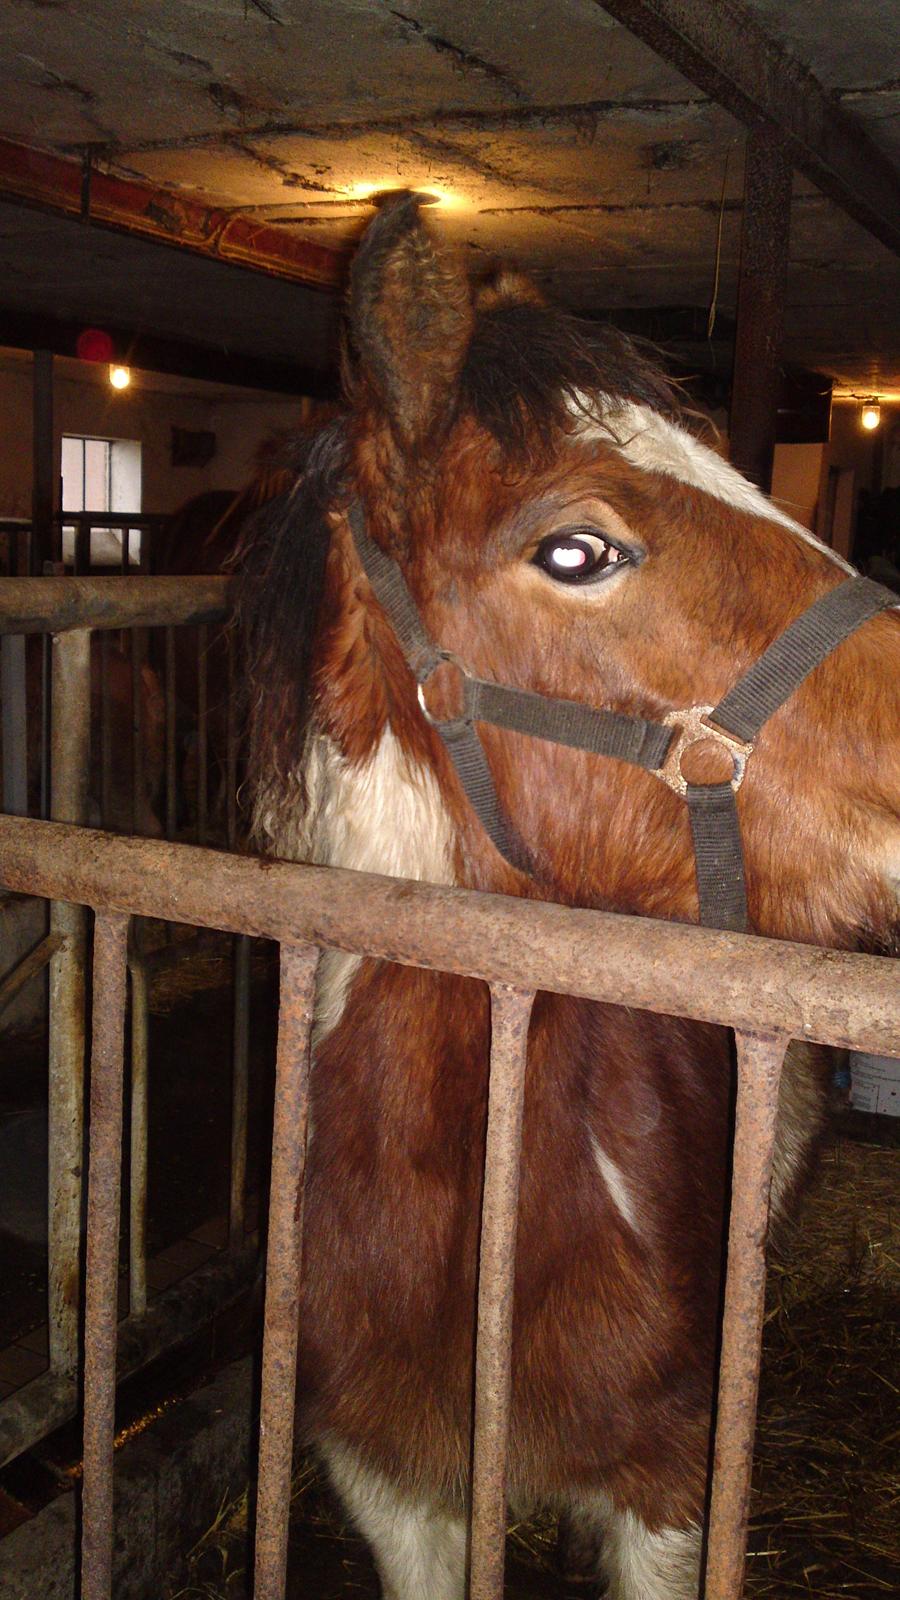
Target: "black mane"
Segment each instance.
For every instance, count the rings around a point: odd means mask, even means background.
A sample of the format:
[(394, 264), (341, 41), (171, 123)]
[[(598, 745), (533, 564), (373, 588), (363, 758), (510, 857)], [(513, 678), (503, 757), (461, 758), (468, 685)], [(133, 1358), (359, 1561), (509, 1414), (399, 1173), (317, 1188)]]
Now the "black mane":
[(679, 411), (672, 386), (653, 357), (613, 326), (581, 320), (555, 307), (524, 301), (499, 305), (479, 316), (461, 378), (461, 411), (470, 411), (511, 461), (529, 461), (537, 450), (548, 451), (573, 427), (574, 414), (596, 395), (637, 402), (674, 417)]
[(348, 453), (345, 418), (336, 419), (319, 430), (292, 439), (278, 464), (297, 474), (293, 488), (265, 504), (248, 522), (240, 561), (241, 581), (236, 621), (242, 637), (249, 731), (247, 768), (257, 786), (264, 771), (282, 781), (298, 766), (310, 721), (312, 652), (324, 586), (325, 569), (332, 535), (327, 513), (340, 497), (346, 484)]
[[(291, 438), (271, 464), (293, 476), (293, 488), (268, 502), (248, 522), (237, 563), (242, 579), (236, 622), (242, 634), (249, 730), (248, 761), (254, 784), (284, 783), (300, 764), (312, 714), (311, 689), (312, 650), (318, 623), (331, 532), (327, 512), (350, 493), (347, 419), (339, 418), (316, 430)], [(629, 338), (610, 326), (581, 321), (561, 311), (533, 302), (502, 303), (480, 313), (461, 377), (459, 411), (470, 414), (493, 437), (510, 469), (524, 469), (538, 455), (552, 451), (575, 425), (577, 413), (597, 395), (639, 402), (670, 415), (678, 411), (671, 386), (660, 370)], [(352, 396), (352, 375), (346, 387)]]

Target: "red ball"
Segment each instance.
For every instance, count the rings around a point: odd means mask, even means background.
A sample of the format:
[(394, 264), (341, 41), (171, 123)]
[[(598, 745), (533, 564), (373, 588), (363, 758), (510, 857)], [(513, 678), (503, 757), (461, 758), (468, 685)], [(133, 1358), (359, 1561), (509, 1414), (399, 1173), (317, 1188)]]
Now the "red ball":
[(85, 329), (79, 334), (76, 344), (76, 354), (79, 359), (91, 362), (110, 363), (114, 360), (115, 352), (112, 337), (103, 330), (91, 327)]

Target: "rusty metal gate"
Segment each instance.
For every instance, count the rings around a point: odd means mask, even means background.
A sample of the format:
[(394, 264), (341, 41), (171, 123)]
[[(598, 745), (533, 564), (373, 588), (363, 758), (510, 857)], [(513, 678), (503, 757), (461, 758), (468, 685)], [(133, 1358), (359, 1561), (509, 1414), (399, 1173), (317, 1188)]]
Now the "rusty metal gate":
[[(49, 705), (49, 783), (41, 782), (50, 816), (78, 824), (87, 822), (91, 739), (101, 747), (93, 801), (105, 817), (112, 756), (118, 755), (129, 784), (140, 777), (141, 724), (135, 695), (122, 750), (111, 752), (105, 693), (92, 720), (91, 633), (100, 636), (94, 662), (106, 686), (107, 642), (118, 629), (142, 643), (149, 627), (160, 628), (166, 662), (172, 661), (177, 630), (193, 632), (201, 659), (207, 629), (228, 615), (225, 578), (157, 579), (137, 576), (99, 579), (79, 577), (0, 579), (0, 633), (3, 643), (25, 644), (25, 634), (47, 639), (51, 694), (28, 709), (40, 724)], [(0, 1402), (0, 1464), (9, 1461), (77, 1411), (78, 1306), (83, 1200), (81, 1169), (85, 1036), (86, 919), (83, 907), (52, 898), (45, 932), (0, 982), (0, 1011), (49, 969), (48, 1330), (49, 1368)], [(148, 1304), (146, 1217), (147, 1193), (148, 986), (153, 975), (202, 949), (202, 935), (149, 950), (135, 921), (129, 952), (131, 999), (131, 1077), (128, 1316), (120, 1328), (120, 1375), (127, 1375), (191, 1333), (252, 1280), (256, 1253), (245, 1233), (249, 1004), (249, 940), (239, 935), (232, 941), (234, 998), (230, 1184), (227, 1248), (191, 1275), (183, 1289), (175, 1285)], [(174, 740), (174, 672), (165, 673), (166, 750), (163, 813), (167, 833), (174, 830), (176, 783)], [(201, 840), (206, 830), (205, 789), (198, 776), (197, 805), (190, 832)], [(23, 734), (17, 752), (4, 749), (4, 778), (15, 754), (22, 768), (28, 743)], [(234, 805), (229, 806), (224, 830), (229, 847), (236, 841)], [(126, 670), (139, 669), (143, 651), (134, 647)], [(21, 781), (12, 788), (26, 809), (28, 785)], [(5, 702), (10, 686), (5, 652), (1, 679)], [(235, 738), (229, 741), (231, 775), (236, 771)], [(15, 810), (4, 782), (5, 809)], [(13, 674), (13, 689), (23, 689), (21, 675)], [(203, 747), (202, 698), (199, 745)]]
[[(534, 993), (546, 990), (732, 1026), (737, 1035), (738, 1080), (731, 1219), (705, 1591), (706, 1600), (737, 1600), (741, 1592), (762, 1324), (768, 1199), (778, 1087), (784, 1051), (791, 1038), (882, 1053), (900, 1053), (896, 963), (694, 927), (397, 881), (340, 869), (270, 863), (171, 843), (120, 838), (59, 823), (0, 817), (0, 858), (7, 887), (95, 911), (85, 1340), (82, 1589), (84, 1600), (111, 1600), (113, 1428), (116, 1351), (116, 1295), (128, 925), (134, 915), (270, 938), (281, 945), (281, 986), (267, 1270), (255, 1576), (255, 1600), (282, 1600), (285, 1582), (300, 1254), (296, 1218), (301, 1214), (311, 1021), (318, 952), (326, 947), (482, 979), (491, 987), (492, 1037), (485, 1180), (479, 1267), (470, 1600), (499, 1600), (502, 1595), (512, 1290), (526, 1037)], [(55, 629), (85, 625), (83, 611), (75, 623), (43, 605), (42, 617)], [(94, 626), (121, 626), (109, 589), (110, 610), (94, 614)]]

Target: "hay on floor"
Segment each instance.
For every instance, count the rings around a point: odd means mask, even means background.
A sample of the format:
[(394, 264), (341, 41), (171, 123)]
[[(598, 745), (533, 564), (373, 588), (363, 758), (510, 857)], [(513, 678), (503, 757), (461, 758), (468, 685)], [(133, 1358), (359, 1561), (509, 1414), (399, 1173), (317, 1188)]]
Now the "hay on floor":
[[(900, 1228), (897, 1203), (900, 1151), (841, 1140), (826, 1153), (815, 1184), (803, 1205), (794, 1238), (770, 1261), (768, 1299), (745, 1600), (860, 1600), (900, 1593), (900, 1338)], [(378, 1594), (365, 1553), (346, 1528), (315, 1467), (304, 1462), (294, 1480), (291, 1542), (296, 1554), (287, 1593), (328, 1600), (350, 1595), (366, 1600)], [(249, 1592), (246, 1499), (225, 1511), (191, 1556), (191, 1582), (176, 1591), (180, 1600), (240, 1600)], [(540, 1518), (510, 1529), (507, 1592), (511, 1599), (566, 1593), (555, 1574), (555, 1526), (551, 1518)]]

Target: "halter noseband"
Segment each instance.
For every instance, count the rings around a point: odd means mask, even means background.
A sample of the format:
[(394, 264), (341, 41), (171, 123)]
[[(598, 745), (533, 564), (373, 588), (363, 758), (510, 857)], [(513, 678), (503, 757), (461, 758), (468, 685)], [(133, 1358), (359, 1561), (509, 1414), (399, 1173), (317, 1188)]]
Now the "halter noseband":
[[(428, 636), (399, 565), (368, 537), (361, 503), (353, 501), (348, 517), (356, 549), (372, 588), (392, 626), (417, 683), (420, 709), (445, 745), (468, 800), (496, 848), (516, 869), (528, 871), (527, 852), (502, 815), (487, 760), (475, 724), (480, 722), (621, 760), (653, 773), (688, 802), (702, 925), (745, 932), (748, 926), (743, 854), (735, 798), (760, 729), (810, 672), (862, 623), (900, 602), (892, 591), (864, 577), (852, 577), (816, 601), (779, 635), (717, 705), (672, 710), (658, 723), (478, 679), (454, 655), (437, 647)], [(714, 741), (732, 759), (732, 778), (720, 783), (693, 784), (681, 773), (684, 752), (700, 742)], [(447, 663), (459, 673), (462, 705), (458, 716), (440, 721), (428, 711), (423, 688), (435, 672)]]

